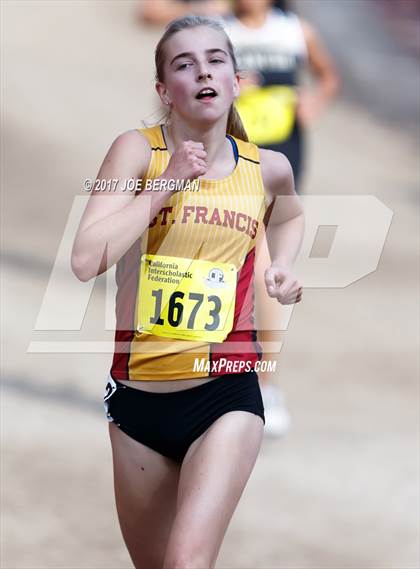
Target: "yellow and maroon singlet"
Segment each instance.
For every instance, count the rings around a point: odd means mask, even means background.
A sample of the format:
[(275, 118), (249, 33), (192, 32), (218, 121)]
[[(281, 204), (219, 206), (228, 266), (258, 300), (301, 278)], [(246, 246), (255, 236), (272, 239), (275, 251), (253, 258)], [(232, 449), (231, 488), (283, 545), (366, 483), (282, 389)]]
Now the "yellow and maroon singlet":
[[(235, 373), (237, 369), (232, 363), (246, 360), (252, 366), (261, 358), (253, 317), (254, 300), (253, 283), (255, 247), (263, 222), (266, 204), (257, 146), (229, 136), (237, 161), (235, 169), (228, 177), (216, 180), (200, 179), (198, 184), (190, 190), (173, 192), (145, 232), (118, 261), (116, 271), (117, 284), (115, 350), (111, 371), (112, 377), (119, 380), (171, 380), (200, 378)], [(167, 167), (170, 158), (162, 127), (158, 126), (139, 130), (149, 141), (152, 151), (150, 163), (142, 185), (160, 176)]]

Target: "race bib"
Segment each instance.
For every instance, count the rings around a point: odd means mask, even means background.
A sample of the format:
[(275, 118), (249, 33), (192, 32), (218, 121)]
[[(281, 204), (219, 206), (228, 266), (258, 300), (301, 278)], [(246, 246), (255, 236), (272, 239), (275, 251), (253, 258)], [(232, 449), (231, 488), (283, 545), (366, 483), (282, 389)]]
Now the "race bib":
[(235, 105), (239, 113), (250, 141), (256, 144), (264, 145), (281, 143), (290, 137), (295, 122), (296, 108), (296, 95), (293, 88), (286, 86), (268, 86), (264, 87), (252, 86), (244, 89), (237, 100)]
[(233, 325), (236, 292), (237, 272), (234, 264), (212, 262), (204, 260), (145, 254), (141, 258), (141, 271), (139, 285), (136, 319), (138, 332), (164, 337), (188, 340), (212, 342), (223, 342)]

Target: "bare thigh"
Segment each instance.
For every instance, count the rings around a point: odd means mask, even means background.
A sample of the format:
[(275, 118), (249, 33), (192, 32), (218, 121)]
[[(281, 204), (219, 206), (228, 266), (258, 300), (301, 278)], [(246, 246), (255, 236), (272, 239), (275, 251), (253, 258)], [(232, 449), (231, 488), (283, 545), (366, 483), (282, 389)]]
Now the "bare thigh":
[(108, 425), (112, 448), (114, 475), (114, 485), (118, 517), (124, 540), (136, 569), (162, 569), (165, 552), (172, 525), (176, 514), (177, 491), (180, 472), (180, 466), (174, 461), (139, 443), (127, 435), (112, 422)]
[(212, 424), (210, 428), (190, 446), (182, 464), (178, 492), (177, 514), (170, 537), (166, 554), (164, 568), (178, 567), (207, 569), (214, 567), (221, 544), (229, 523), (254, 466), (261, 445), (263, 433), (263, 421), (258, 415), (242, 411), (233, 411), (224, 414)]

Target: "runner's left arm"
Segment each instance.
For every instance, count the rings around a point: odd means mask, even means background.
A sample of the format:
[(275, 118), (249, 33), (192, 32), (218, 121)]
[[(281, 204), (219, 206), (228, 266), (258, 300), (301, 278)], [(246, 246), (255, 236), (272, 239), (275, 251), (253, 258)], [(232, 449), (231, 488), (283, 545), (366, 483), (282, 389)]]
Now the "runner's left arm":
[(295, 192), (292, 169), (288, 160), (282, 153), (260, 149), (261, 169), (269, 205), (265, 219), (267, 243), (272, 265), (265, 271), (265, 283), (269, 296), (274, 297), (282, 304), (292, 304), (301, 300), (302, 287), (292, 272), (293, 264), (299, 252), (303, 238), (304, 230), (304, 214), (301, 200)]

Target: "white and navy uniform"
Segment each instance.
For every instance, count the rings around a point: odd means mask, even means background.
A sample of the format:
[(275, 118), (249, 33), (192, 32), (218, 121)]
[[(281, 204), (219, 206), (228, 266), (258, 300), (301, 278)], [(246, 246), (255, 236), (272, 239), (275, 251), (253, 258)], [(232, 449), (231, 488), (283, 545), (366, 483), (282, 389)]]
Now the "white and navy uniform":
[(249, 28), (233, 15), (224, 20), (224, 27), (233, 44), (239, 69), (257, 76), (259, 85), (242, 91), (236, 105), (243, 121), (250, 141), (261, 147), (283, 152), (291, 162), (296, 180), (299, 176), (301, 167), (302, 139), (301, 129), (296, 117), (296, 86), (298, 85), (300, 68), (307, 57), (306, 44), (299, 18), (293, 13), (273, 8), (269, 12), (264, 24), (258, 28)]

